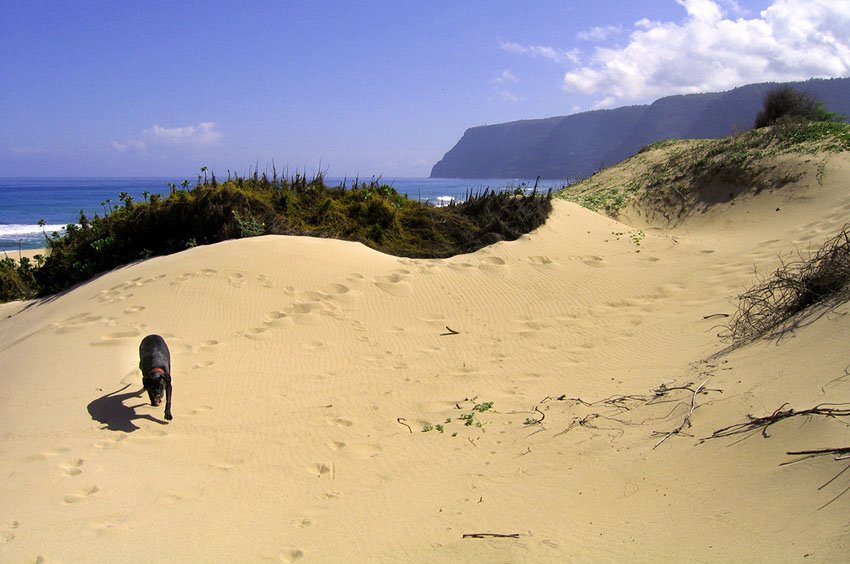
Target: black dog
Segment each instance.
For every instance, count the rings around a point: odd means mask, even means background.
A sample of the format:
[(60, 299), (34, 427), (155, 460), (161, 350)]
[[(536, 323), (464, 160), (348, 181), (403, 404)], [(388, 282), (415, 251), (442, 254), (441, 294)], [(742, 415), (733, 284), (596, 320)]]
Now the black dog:
[(149, 335), (142, 340), (139, 349), (140, 362), (139, 366), (142, 373), (144, 389), (148, 392), (152, 406), (160, 406), (164, 393), (166, 397), (165, 412), (165, 420), (171, 420), (172, 383), (170, 361), (170, 352), (163, 338), (158, 335)]

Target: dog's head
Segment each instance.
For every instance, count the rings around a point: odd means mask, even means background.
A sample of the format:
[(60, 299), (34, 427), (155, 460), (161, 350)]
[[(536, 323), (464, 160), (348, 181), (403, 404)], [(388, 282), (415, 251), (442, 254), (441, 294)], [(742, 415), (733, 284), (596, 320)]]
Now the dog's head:
[(143, 376), (143, 387), (148, 393), (152, 405), (157, 406), (161, 405), (166, 389), (166, 384), (171, 377), (163, 371), (155, 370)]

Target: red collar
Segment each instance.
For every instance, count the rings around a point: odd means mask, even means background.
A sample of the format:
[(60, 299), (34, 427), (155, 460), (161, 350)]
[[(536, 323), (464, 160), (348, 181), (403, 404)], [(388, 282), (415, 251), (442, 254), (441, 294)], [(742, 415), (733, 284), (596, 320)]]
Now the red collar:
[(152, 374), (158, 374), (165, 375), (167, 374), (165, 370), (163, 368), (159, 367), (155, 367), (151, 369), (149, 373)]

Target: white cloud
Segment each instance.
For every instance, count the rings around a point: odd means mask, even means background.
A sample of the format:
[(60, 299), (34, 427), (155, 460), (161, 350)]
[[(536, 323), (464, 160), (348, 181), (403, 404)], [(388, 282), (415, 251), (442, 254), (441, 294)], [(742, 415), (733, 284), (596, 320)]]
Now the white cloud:
[(540, 57), (558, 63), (569, 63), (578, 64), (579, 50), (566, 51), (552, 47), (546, 46), (533, 46), (535, 45), (526, 46), (513, 42), (501, 42), (499, 47), (503, 50), (511, 53), (529, 56), (533, 58)]
[[(590, 95), (601, 95), (596, 107), (608, 107), (618, 103), (650, 100), (664, 95), (722, 90), (753, 82), (798, 80), (816, 77), (841, 77), (850, 75), (850, 3), (831, 0), (776, 0), (757, 17), (732, 19), (727, 16), (718, 2), (711, 0), (676, 0), (688, 14), (683, 23), (649, 21), (645, 19), (635, 23), (627, 45), (617, 49), (597, 47), (589, 63), (565, 74), (564, 90)], [(728, 2), (733, 10), (740, 13), (737, 4)]]
[(167, 128), (156, 124), (142, 132), (141, 139), (131, 139), (125, 142), (112, 141), (111, 145), (115, 151), (122, 152), (131, 151), (144, 152), (151, 148), (165, 145), (191, 147), (203, 147), (213, 145), (219, 141), (224, 135), (217, 130), (215, 122), (202, 122), (195, 126), (190, 126)]
[(495, 84), (501, 84), (514, 83), (518, 82), (518, 78), (509, 70), (503, 70), (501, 74), (497, 77), (490, 81)]
[(170, 128), (166, 128), (156, 125), (144, 131), (143, 134), (150, 138), (176, 144), (201, 145), (210, 145), (220, 140), (222, 136), (221, 132), (215, 130), (216, 124), (213, 122), (202, 122), (195, 126), (190, 126)]
[(501, 89), (496, 92), (503, 101), (512, 102), (518, 102), (522, 99), (518, 95), (506, 89)]
[(623, 33), (624, 29), (620, 26), (605, 26), (601, 27), (597, 26), (589, 30), (583, 31), (577, 34), (578, 39), (586, 41), (599, 42), (609, 38), (609, 37)]
[(121, 153), (128, 151), (128, 150), (143, 151), (146, 149), (146, 145), (144, 141), (131, 139), (124, 143), (118, 142), (115, 141), (111, 142), (112, 147), (117, 151)]
[(47, 150), (43, 146), (30, 147), (13, 146), (8, 148), (9, 152), (16, 156), (23, 156), (23, 157), (43, 154), (47, 154)]

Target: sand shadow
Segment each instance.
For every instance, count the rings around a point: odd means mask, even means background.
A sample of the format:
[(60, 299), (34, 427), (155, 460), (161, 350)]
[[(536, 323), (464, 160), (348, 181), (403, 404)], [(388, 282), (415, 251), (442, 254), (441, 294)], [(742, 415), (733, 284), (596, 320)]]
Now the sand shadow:
[(144, 401), (135, 405), (125, 405), (125, 400), (139, 399), (143, 398), (144, 388), (134, 392), (121, 393), (131, 385), (127, 384), (122, 388), (94, 400), (88, 404), (87, 409), (93, 420), (105, 425), (105, 429), (112, 431), (117, 431), (129, 433), (139, 429), (132, 421), (139, 419), (146, 419), (162, 425), (168, 424), (148, 414), (138, 415), (134, 409), (148, 404)]

